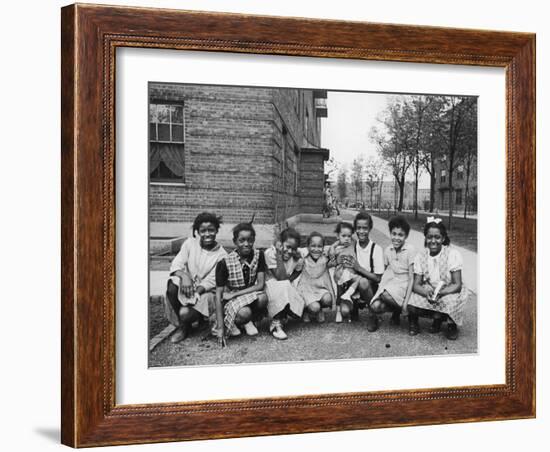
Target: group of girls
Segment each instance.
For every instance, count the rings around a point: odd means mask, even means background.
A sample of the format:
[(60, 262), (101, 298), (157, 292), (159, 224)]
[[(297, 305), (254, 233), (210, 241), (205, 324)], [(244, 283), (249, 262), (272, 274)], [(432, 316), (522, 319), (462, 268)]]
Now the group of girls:
[(227, 339), (244, 333), (250, 336), (258, 335), (257, 323), (267, 315), (270, 320), (269, 330), (275, 339), (283, 340), (288, 337), (283, 328), (288, 318), (325, 323), (325, 309), (335, 309), (335, 322), (359, 320), (359, 309), (366, 309), (366, 329), (372, 332), (378, 329), (380, 314), (391, 312), (391, 325), (399, 325), (402, 315), (408, 314), (410, 336), (420, 333), (418, 318), (422, 316), (433, 319), (429, 332), (437, 333), (446, 321), (446, 337), (452, 340), (457, 339), (464, 305), (468, 298), (468, 290), (462, 282), (462, 257), (451, 243), (441, 219), (429, 217), (424, 229), (425, 248), (417, 254), (407, 240), (411, 228), (403, 217), (397, 216), (388, 221), (391, 243), (384, 251), (368, 238), (373, 225), (372, 218), (366, 211), (360, 211), (352, 223), (340, 222), (336, 227), (337, 241), (326, 247), (324, 237), (316, 231), (309, 235), (306, 248), (300, 248), (300, 234), (290, 227), (280, 233), (272, 246), (263, 251), (254, 247), (256, 233), (251, 223), (240, 223), (233, 228), (234, 250), (229, 253), (215, 240), (222, 221), (216, 215), (206, 212), (199, 214), (193, 224), (193, 236), (185, 241), (171, 265), (165, 302), (166, 317), (176, 328), (170, 340), (175, 343), (186, 338), (193, 322), (211, 319), (213, 333), (224, 346)]

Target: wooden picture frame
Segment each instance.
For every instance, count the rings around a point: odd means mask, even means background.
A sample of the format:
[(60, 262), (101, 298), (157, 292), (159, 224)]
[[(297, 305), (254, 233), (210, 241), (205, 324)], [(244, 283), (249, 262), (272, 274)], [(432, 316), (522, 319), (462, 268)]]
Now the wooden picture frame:
[[(62, 403), (62, 443), (75, 447), (188, 440), (478, 421), (535, 417), (535, 38), (534, 34), (290, 18), (75, 4), (62, 8)], [(119, 47), (135, 47), (211, 51), (501, 67), (506, 69), (506, 383), (499, 385), (317, 395), (311, 396), (134, 405), (115, 404), (115, 133), (115, 50)]]

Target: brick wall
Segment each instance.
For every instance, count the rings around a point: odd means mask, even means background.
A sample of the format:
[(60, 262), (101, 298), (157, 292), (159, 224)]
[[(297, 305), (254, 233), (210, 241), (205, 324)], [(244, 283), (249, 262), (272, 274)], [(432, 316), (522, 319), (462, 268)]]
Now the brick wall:
[(300, 167), (302, 183), (300, 191), (301, 203), (301, 211), (304, 213), (321, 213), (323, 204), (324, 194), (324, 165), (323, 154), (312, 152), (303, 152), (301, 156), (301, 163)]
[[(183, 184), (172, 184), (152, 183), (150, 189), (150, 221), (158, 223), (191, 221), (202, 210), (212, 210), (222, 215), (225, 222), (248, 221), (255, 212), (255, 224), (273, 223), (300, 212), (300, 187), (305, 181), (295, 181), (295, 174), (300, 172), (300, 151), (303, 141), (303, 120), (307, 108), (313, 108), (312, 94), (291, 89), (251, 88), (169, 84), (150, 84), (150, 99), (154, 102), (180, 102), (184, 104), (185, 127), (185, 172)], [(308, 128), (312, 140), (318, 140), (319, 132), (311, 119)], [(304, 100), (308, 94), (311, 105), (307, 106)], [(323, 168), (320, 173), (322, 194)], [(314, 118), (312, 109), (309, 118)]]

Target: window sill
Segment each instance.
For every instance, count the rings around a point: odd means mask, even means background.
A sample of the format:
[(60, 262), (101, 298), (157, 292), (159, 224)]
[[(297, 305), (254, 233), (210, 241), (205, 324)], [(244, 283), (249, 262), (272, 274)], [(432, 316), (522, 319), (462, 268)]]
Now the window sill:
[(148, 184), (156, 186), (172, 186), (185, 187), (188, 185), (184, 182), (164, 182), (156, 181), (152, 181)]

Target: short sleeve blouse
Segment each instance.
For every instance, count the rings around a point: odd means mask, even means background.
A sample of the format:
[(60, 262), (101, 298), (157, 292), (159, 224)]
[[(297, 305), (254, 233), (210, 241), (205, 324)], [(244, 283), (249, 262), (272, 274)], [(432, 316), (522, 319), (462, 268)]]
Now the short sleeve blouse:
[[(441, 251), (438, 255), (432, 256), (428, 255), (427, 258), (428, 274), (431, 282), (434, 283), (440, 281), (440, 263), (442, 254)], [(459, 251), (454, 248), (450, 247), (448, 253), (448, 265), (449, 273), (456, 271), (462, 270), (463, 266), (463, 260)], [(423, 257), (421, 253), (419, 253), (414, 260), (414, 274), (423, 274), (422, 261)]]
[(416, 252), (413, 246), (406, 242), (398, 253), (391, 244), (384, 250), (384, 262), (385, 266), (389, 266), (395, 274), (404, 274), (409, 272), (410, 266), (414, 264)]

